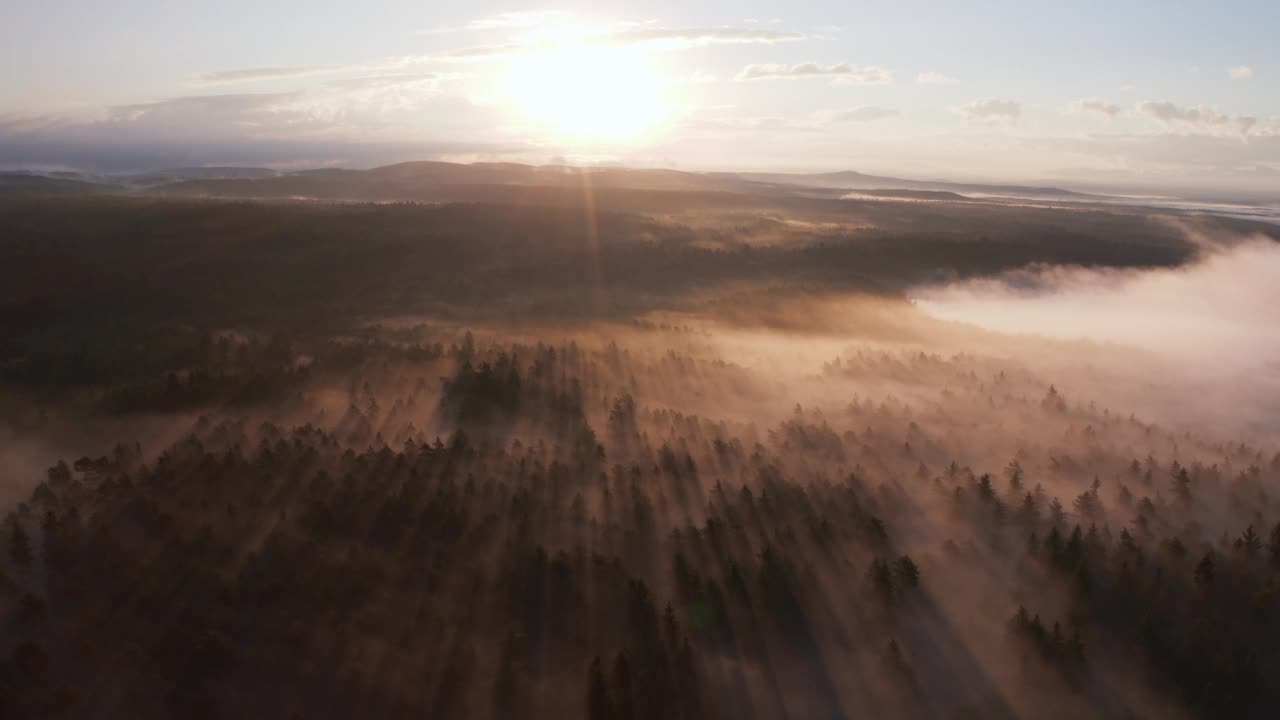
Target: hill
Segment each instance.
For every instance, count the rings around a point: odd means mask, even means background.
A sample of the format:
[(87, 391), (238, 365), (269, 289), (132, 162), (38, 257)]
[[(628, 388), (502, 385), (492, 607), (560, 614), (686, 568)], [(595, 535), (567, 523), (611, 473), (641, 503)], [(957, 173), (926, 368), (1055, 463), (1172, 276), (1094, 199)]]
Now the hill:
[(115, 188), (108, 185), (63, 177), (54, 177), (22, 172), (0, 173), (0, 196), (17, 197), (58, 196), (114, 192)]
[(1009, 197), (1029, 197), (1086, 200), (1106, 197), (1101, 195), (1092, 195), (1054, 187), (1045, 187), (1014, 185), (964, 183), (929, 180), (914, 180), (866, 174), (854, 171), (812, 174), (764, 173), (738, 173), (731, 176), (754, 182), (818, 188), (858, 190), (897, 188), (915, 190), (951, 192), (961, 194), (976, 194)]
[[(882, 196), (918, 199), (957, 199), (963, 195), (980, 195), (1085, 200), (1105, 198), (1058, 188), (922, 181), (865, 174), (851, 171), (821, 174), (750, 173), (702, 173), (672, 170), (608, 167), (538, 166), (509, 163), (460, 164), (430, 161), (414, 161), (365, 170), (323, 169), (259, 176), (186, 178), (154, 188), (156, 192), (176, 196), (291, 198), (340, 200), (443, 202), (483, 199), (481, 189), (495, 186), (601, 190), (605, 189), (833, 197), (836, 190), (883, 190)], [(913, 195), (920, 193), (948, 193), (949, 195)]]

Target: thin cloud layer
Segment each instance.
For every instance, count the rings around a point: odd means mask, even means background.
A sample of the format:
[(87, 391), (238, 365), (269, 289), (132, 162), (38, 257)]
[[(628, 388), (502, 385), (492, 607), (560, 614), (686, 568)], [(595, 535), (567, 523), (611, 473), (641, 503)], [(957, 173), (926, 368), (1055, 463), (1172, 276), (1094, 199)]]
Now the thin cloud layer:
[(1136, 107), (1137, 112), (1155, 119), (1167, 125), (1179, 123), (1202, 129), (1232, 129), (1245, 137), (1259, 120), (1253, 116), (1224, 114), (1206, 105), (1190, 106), (1181, 106), (1165, 101), (1140, 101)]
[(845, 63), (825, 66), (817, 63), (807, 62), (793, 65), (777, 64), (752, 64), (743, 68), (735, 78), (740, 81), (767, 79), (789, 79), (819, 77), (831, 77), (860, 84), (887, 84), (892, 82), (892, 73), (878, 66), (861, 67)]
[(836, 121), (857, 122), (873, 121), (898, 116), (899, 112), (892, 108), (873, 106), (860, 106), (837, 112), (831, 118)]
[(958, 80), (941, 72), (930, 71), (920, 72), (917, 76), (917, 84), (957, 84)]
[(499, 29), (522, 28), (535, 26), (564, 17), (567, 13), (557, 10), (543, 10), (539, 11), (518, 11), (502, 12), (473, 20), (466, 25), (464, 29), (472, 31), (482, 31)]
[(198, 77), (196, 85), (221, 85), (283, 79), (356, 73), (385, 72), (405, 69), (426, 64), (430, 60), (425, 56), (400, 56), (385, 58), (369, 62), (340, 65), (319, 66), (271, 67), (233, 69), (206, 73)]
[(1109, 102), (1102, 98), (1095, 97), (1073, 101), (1068, 108), (1073, 112), (1080, 113), (1090, 112), (1105, 115), (1106, 117), (1114, 119), (1122, 112), (1122, 108), (1118, 105)]
[(953, 108), (954, 112), (968, 120), (990, 123), (1013, 122), (1021, 115), (1021, 106), (1019, 102), (994, 98), (981, 98)]
[(421, 60), (456, 61), (481, 61), (511, 57), (525, 53), (551, 49), (567, 45), (646, 46), (661, 50), (679, 50), (713, 45), (754, 44), (773, 44), (803, 40), (808, 36), (801, 33), (748, 28), (720, 27), (686, 28), (634, 27), (629, 28), (580, 33), (566, 38), (524, 41), (458, 48), (431, 55), (422, 56)]
[[(485, 130), (500, 121), (493, 109), (440, 93), (431, 74), (354, 77), (335, 80), (316, 89), (285, 92), (199, 95), (111, 107), (94, 116), (74, 118), (51, 116), (0, 119), (0, 168), (70, 168), (109, 172), (127, 172), (169, 167), (205, 165), (241, 165), (295, 167), (342, 165), (361, 167), (416, 158), (464, 155), (497, 159), (531, 151), (529, 146), (509, 136), (495, 136)], [(411, 123), (432, 122), (426, 132)], [(448, 139), (423, 141), (422, 136)]]
[(298, 67), (271, 67), (249, 68), (212, 72), (204, 74), (199, 77), (199, 83), (208, 85), (226, 84), (285, 78), (300, 77), (327, 73), (342, 69), (323, 66), (302, 66)]
[(637, 28), (609, 33), (605, 36), (607, 41), (617, 44), (648, 43), (654, 42), (673, 43), (682, 46), (702, 46), (716, 44), (772, 44), (802, 40), (806, 37), (803, 33), (746, 28), (722, 27), (704, 28), (672, 29), (660, 28)]
[(433, 86), (440, 80), (441, 76), (435, 73), (410, 73), (408, 74), (385, 74), (333, 79), (329, 81), (329, 85), (354, 90), (360, 90), (382, 88), (388, 88), (397, 86), (429, 84)]

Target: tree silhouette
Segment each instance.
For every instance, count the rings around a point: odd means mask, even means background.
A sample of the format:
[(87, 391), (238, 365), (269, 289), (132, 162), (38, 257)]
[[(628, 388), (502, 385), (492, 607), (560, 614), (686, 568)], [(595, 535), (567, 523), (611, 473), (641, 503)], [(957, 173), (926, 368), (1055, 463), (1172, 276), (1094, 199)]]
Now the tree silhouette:
[(25, 569), (30, 568), (33, 557), (31, 543), (22, 522), (16, 518), (10, 517), (10, 556), (15, 565)]
[(616, 717), (606, 678), (598, 655), (591, 661), (588, 672), (588, 686), (586, 695), (587, 717), (591, 720), (612, 720)]

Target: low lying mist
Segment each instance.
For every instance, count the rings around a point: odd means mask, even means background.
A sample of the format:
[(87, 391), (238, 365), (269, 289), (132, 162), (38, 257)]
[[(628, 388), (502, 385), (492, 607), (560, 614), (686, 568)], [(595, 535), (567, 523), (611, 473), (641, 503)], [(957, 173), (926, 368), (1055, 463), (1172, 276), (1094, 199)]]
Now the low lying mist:
[(1280, 306), (1280, 244), (1262, 238), (1223, 249), (1208, 250), (1201, 259), (1185, 267), (1148, 270), (1093, 269), (1035, 266), (993, 277), (915, 291), (919, 306), (931, 315), (1004, 332), (1033, 334), (1051, 338), (1084, 339), (1149, 350), (1160, 355), (1203, 363), (1205, 367), (1234, 370), (1251, 368), (1280, 360), (1280, 333), (1275, 332), (1275, 309)]
[(1257, 237), (1226, 244), (1202, 244), (1202, 256), (1184, 267), (1148, 269), (1102, 269), (1037, 265), (993, 277), (915, 289), (916, 306), (933, 317), (1008, 335), (1033, 336), (1051, 341), (1067, 355), (1057, 360), (1106, 368), (1146, 384), (1165, 382), (1164, 392), (1148, 392), (1151, 397), (1167, 404), (1175, 397), (1188, 402), (1178, 420), (1225, 422), (1239, 430), (1241, 419), (1259, 431), (1274, 432), (1280, 400), (1280, 336), (1276, 324), (1276, 308), (1280, 308), (1280, 246), (1268, 238)]

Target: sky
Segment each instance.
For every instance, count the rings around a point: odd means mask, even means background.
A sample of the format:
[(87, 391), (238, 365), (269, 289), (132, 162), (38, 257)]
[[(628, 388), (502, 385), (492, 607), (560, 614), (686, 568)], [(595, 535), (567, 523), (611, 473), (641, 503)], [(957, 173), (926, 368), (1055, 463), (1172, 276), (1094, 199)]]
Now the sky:
[(407, 160), (609, 163), (694, 170), (861, 171), (921, 178), (1011, 181), (1055, 179), (1082, 185), (1183, 186), (1280, 190), (1280, 3), (1251, 1), (969, 2), (644, 2), (554, 4), (506, 2), (308, 1), (65, 0), (55, 3), (0, 0), (0, 167), (124, 172), (182, 166), (365, 167)]

